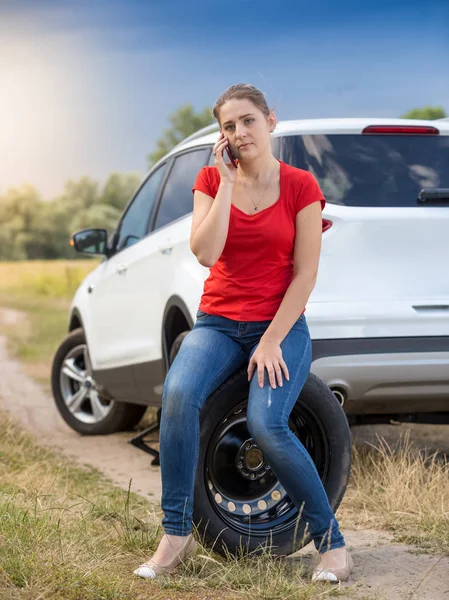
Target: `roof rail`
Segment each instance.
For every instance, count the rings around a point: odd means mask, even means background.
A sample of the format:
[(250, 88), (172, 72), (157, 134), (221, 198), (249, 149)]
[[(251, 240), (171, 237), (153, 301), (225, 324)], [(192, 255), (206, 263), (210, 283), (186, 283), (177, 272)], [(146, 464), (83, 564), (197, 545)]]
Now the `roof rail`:
[(186, 143), (203, 136), (209, 133), (212, 133), (216, 131), (219, 132), (219, 123), (213, 123), (195, 132), (179, 142), (175, 147), (176, 148)]

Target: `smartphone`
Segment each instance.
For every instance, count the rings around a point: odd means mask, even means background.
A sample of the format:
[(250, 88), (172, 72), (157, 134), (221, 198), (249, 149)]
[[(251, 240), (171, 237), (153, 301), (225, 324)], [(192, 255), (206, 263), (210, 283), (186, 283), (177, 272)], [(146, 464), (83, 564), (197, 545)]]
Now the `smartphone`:
[(238, 165), (237, 162), (237, 161), (233, 154), (228, 141), (228, 145), (225, 148), (231, 163), (236, 169)]
[(236, 169), (238, 165), (237, 160), (233, 154), (229, 144), (229, 141), (225, 148), (230, 161), (232, 165), (233, 165)]

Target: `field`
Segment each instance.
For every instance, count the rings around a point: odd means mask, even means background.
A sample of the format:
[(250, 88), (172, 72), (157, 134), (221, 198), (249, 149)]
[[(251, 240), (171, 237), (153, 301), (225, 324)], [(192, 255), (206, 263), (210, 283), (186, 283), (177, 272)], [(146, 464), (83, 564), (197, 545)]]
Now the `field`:
[(26, 318), (20, 324), (8, 327), (8, 349), (11, 354), (21, 360), (25, 365), (28, 373), (49, 390), (50, 361), (57, 346), (67, 331), (68, 310), (74, 293), (82, 279), (98, 264), (98, 260), (79, 260), (77, 261), (42, 261), (0, 262), (0, 307), (15, 309), (24, 312)]
[[(208, 550), (202, 550), (176, 578), (149, 583), (135, 579), (131, 574), (138, 560), (152, 553), (161, 535), (159, 507), (136, 495), (117, 488), (93, 469), (76, 467), (66, 459), (40, 446), (30, 434), (21, 430), (5, 413), (0, 413), (0, 599), (81, 599), (181, 598), (212, 599), (243, 598), (266, 599), (336, 597), (342, 592), (306, 581), (299, 566), (292, 574), (291, 567), (267, 554), (261, 558), (245, 557), (224, 560)], [(449, 556), (449, 465), (444, 456), (417, 451), (406, 433), (392, 447), (380, 439), (376, 445), (353, 446), (353, 468), (349, 486), (338, 515), (342, 529), (387, 531), (398, 542), (412, 544), (416, 552)], [(1, 332), (7, 336), (9, 352), (22, 361), (30, 375), (47, 387), (52, 354), (66, 331), (68, 306), (79, 281), (94, 265), (90, 261), (56, 262), (0, 263), (0, 307), (19, 310), (22, 318), (14, 324), (3, 323)], [(372, 600), (378, 596), (358, 595), (356, 587), (347, 588), (345, 597)]]

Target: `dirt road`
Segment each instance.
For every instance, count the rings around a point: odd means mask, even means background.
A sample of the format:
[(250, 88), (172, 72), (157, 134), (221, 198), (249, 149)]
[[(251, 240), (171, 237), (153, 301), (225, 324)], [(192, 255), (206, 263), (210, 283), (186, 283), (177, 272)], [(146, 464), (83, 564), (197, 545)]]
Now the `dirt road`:
[[(20, 364), (7, 356), (5, 338), (0, 336), (0, 407), (5, 408), (20, 422), (35, 433), (40, 443), (59, 449), (79, 463), (94, 466), (121, 487), (128, 488), (132, 476), (131, 488), (134, 492), (142, 494), (159, 503), (161, 494), (160, 468), (151, 466), (152, 457), (127, 443), (131, 433), (122, 433), (109, 436), (81, 436), (68, 427), (57, 411), (52, 398), (46, 394), (36, 382), (25, 375)], [(0, 321), (11, 323), (16, 317), (16, 311), (0, 309)]]
[[(50, 396), (37, 384), (25, 374), (20, 364), (7, 356), (5, 338), (0, 336), (0, 408), (7, 410), (14, 419), (33, 432), (40, 443), (57, 449), (81, 464), (88, 464), (100, 470), (117, 485), (127, 489), (132, 476), (132, 490), (148, 498), (156, 503), (160, 502), (161, 491), (160, 468), (151, 466), (151, 456), (126, 443), (131, 434), (118, 434), (102, 437), (82, 437), (71, 430), (60, 417)], [(415, 547), (394, 543), (389, 532), (367, 530), (342, 530), (354, 558), (355, 568), (352, 584), (343, 598), (359, 600), (449, 600), (449, 557), (437, 556), (418, 553)], [(411, 438), (417, 443), (430, 448), (437, 448), (449, 454), (448, 427), (435, 427), (415, 426), (411, 428)], [(366, 440), (374, 443), (376, 433), (393, 442), (404, 427), (391, 426), (354, 428), (354, 438), (358, 444)], [(0, 309), (0, 321), (12, 323), (19, 316), (13, 311)], [(313, 548), (311, 543), (297, 554), (313, 556)]]

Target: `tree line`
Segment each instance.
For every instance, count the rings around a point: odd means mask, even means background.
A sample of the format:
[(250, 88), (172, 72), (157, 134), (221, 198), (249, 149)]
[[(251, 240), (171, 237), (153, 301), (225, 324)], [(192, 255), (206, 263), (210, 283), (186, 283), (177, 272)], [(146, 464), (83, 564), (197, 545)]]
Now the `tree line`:
[(8, 260), (72, 258), (80, 258), (69, 244), (70, 234), (77, 230), (89, 227), (105, 227), (110, 230), (115, 226), (127, 202), (139, 184), (140, 178), (138, 174), (128, 174), (112, 173), (103, 186), (88, 177), (83, 177), (76, 181), (69, 181), (65, 184), (62, 194), (50, 201), (43, 200), (34, 186), (27, 185), (10, 190), (0, 198), (0, 260)]
[[(139, 174), (127, 173), (112, 173), (103, 185), (89, 177), (83, 177), (76, 181), (67, 181), (61, 194), (52, 200), (44, 200), (34, 186), (26, 185), (9, 190), (0, 197), (0, 260), (11, 260), (73, 258), (80, 258), (69, 244), (70, 234), (80, 229), (91, 227), (103, 227), (111, 231), (115, 226), (124, 208), (141, 181)], [(191, 105), (187, 104), (176, 111), (169, 118), (170, 126), (157, 142), (155, 151), (147, 156), (149, 168), (185, 137), (212, 122), (212, 111), (207, 107), (197, 114)], [(425, 119), (437, 119), (447, 116), (441, 107), (426, 107), (421, 109), (415, 109), (404, 114), (404, 118)]]

